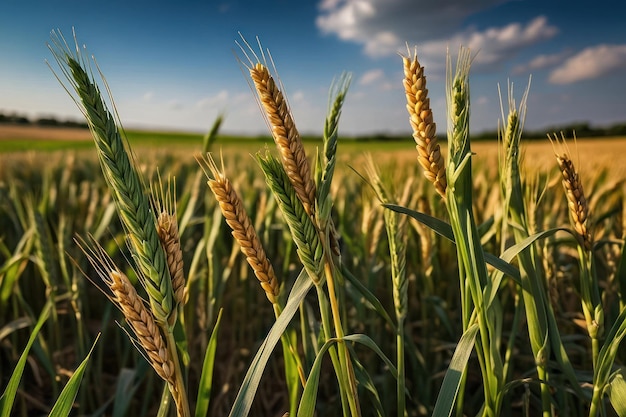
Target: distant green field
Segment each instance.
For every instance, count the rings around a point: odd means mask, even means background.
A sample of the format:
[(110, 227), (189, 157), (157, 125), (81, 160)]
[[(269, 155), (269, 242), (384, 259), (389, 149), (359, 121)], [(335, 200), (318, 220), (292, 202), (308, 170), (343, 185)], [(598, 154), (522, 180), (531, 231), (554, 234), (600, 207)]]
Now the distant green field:
[[(201, 149), (204, 135), (195, 133), (175, 132), (158, 132), (135, 130), (126, 130), (125, 134), (133, 148), (137, 149), (146, 147), (155, 150), (166, 150), (171, 149), (192, 151)], [(83, 150), (93, 147), (93, 142), (86, 140), (40, 139), (5, 139), (0, 141), (0, 153), (39, 151)], [(251, 137), (220, 135), (214, 145), (214, 149), (239, 150), (246, 152), (255, 152), (263, 148), (267, 144), (273, 146), (272, 139), (268, 136)], [(406, 140), (387, 140), (383, 141), (375, 140), (346, 138), (341, 141), (341, 145), (346, 151), (373, 150), (397, 150), (406, 149), (407, 143), (412, 143), (412, 139), (408, 134)], [(307, 147), (321, 145), (321, 138), (306, 136), (302, 138)]]

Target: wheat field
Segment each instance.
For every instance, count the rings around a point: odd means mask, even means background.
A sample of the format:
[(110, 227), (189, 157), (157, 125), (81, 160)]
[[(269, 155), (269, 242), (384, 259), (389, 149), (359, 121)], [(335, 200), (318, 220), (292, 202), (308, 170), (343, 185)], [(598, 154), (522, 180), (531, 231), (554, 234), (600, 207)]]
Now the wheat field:
[(219, 143), (220, 118), (196, 149), (159, 150), (133, 149), (125, 139), (90, 69), (89, 59), (73, 49), (57, 34), (51, 45), (60, 76), (90, 124), (94, 151), (0, 154), (0, 416), (66, 415), (121, 416), (329, 416), (585, 416), (626, 415), (625, 351), (620, 345), (626, 333), (626, 292), (624, 170), (616, 160), (625, 140), (573, 140), (573, 131), (526, 143), (521, 139), (527, 94), (516, 101), (508, 90), (499, 141), (471, 143), (469, 132), (469, 52), (461, 48), (454, 72), (450, 64), (447, 87), (450, 130), (438, 133), (432, 123), (425, 70), (411, 51), (398, 62), (404, 68), (408, 129), (406, 151), (388, 150), (377, 144), (368, 153), (342, 142), (339, 116), (351, 83), (349, 73), (337, 78), (330, 88), (331, 103), (319, 143), (303, 142), (266, 56), (242, 42), (243, 66), (248, 71), (276, 150), (261, 146), (252, 154)]

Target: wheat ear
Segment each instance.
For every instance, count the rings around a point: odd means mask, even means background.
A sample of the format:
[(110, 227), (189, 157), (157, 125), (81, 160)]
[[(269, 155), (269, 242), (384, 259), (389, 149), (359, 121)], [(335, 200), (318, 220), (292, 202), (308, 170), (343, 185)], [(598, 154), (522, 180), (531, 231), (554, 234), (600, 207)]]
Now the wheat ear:
[(158, 238), (155, 225), (156, 220), (151, 208), (149, 199), (145, 192), (145, 188), (120, 132), (116, 122), (116, 118), (109, 110), (93, 78), (90, 67), (77, 45), (75, 51), (71, 50), (61, 35), (53, 34), (53, 44), (50, 48), (66, 79), (78, 97), (72, 96), (88, 122), (96, 148), (102, 171), (110, 191), (113, 196), (120, 219), (127, 233), (127, 239), (134, 258), (141, 273), (142, 283), (148, 294), (152, 310), (158, 323), (167, 326), (169, 317), (173, 310), (173, 302), (171, 281), (166, 263), (165, 254)]
[(168, 178), (167, 185), (167, 191), (159, 174), (158, 183), (152, 190), (153, 202), (155, 208), (155, 212), (158, 213), (156, 225), (157, 233), (166, 255), (166, 259), (170, 274), (172, 285), (174, 300), (178, 305), (185, 303), (187, 295), (185, 289), (185, 279), (183, 267), (183, 260), (177, 216), (175, 198), (175, 187), (172, 191), (171, 181)]
[(140, 345), (148, 356), (149, 361), (159, 376), (165, 381), (171, 384), (175, 383), (173, 372), (173, 366), (168, 354), (163, 338), (153, 316), (146, 307), (136, 291), (134, 287), (125, 274), (118, 270), (111, 270), (109, 273), (109, 279), (107, 283), (114, 296), (113, 300), (119, 307), (138, 340)]
[(289, 228), (297, 247), (297, 253), (302, 263), (307, 270), (312, 280), (317, 284), (321, 284), (324, 251), (317, 228), (311, 217), (305, 210), (294, 188), (289, 180), (287, 172), (277, 159), (268, 152), (264, 155), (257, 154), (257, 160), (266, 177), (266, 182), (273, 193)]
[(413, 135), (418, 153), (418, 160), (424, 171), (425, 177), (434, 184), (436, 191), (444, 198), (447, 185), (445, 164), (436, 135), (436, 125), (434, 121), (426, 86), (426, 78), (423, 67), (418, 62), (416, 49), (412, 55), (407, 46), (408, 56), (402, 56), (405, 77), (403, 81), (407, 103), (406, 107), (410, 117), (410, 123), (413, 131)]
[(206, 158), (199, 161), (203, 167), (208, 178), (208, 184), (219, 204), (227, 223), (232, 230), (232, 234), (239, 244), (247, 260), (265, 293), (269, 301), (273, 304), (277, 303), (280, 290), (279, 283), (272, 265), (267, 257), (260, 240), (244, 207), (243, 203), (234, 189), (231, 183), (225, 175), (223, 168), (219, 169), (211, 155), (207, 154)]
[[(582, 183), (565, 144), (563, 135), (560, 139), (564, 150), (561, 154), (554, 152), (563, 178), (562, 183), (567, 198), (570, 216), (579, 241), (587, 251), (592, 249), (593, 237), (587, 226), (589, 212), (588, 203), (585, 197)], [(555, 134), (553, 139), (549, 137), (553, 144), (560, 141)]]
[[(176, 366), (170, 355), (175, 354), (175, 349), (169, 349), (158, 324), (152, 312), (147, 307), (145, 302), (138, 294), (135, 288), (126, 275), (117, 267), (101, 245), (91, 237), (91, 245), (80, 238), (76, 238), (75, 242), (83, 252), (101, 280), (111, 292), (103, 291), (108, 298), (120, 309), (128, 325), (136, 337), (133, 341), (136, 347), (141, 347), (140, 351), (156, 372), (167, 384), (176, 404), (178, 416), (188, 416), (185, 388), (179, 385), (183, 381), (176, 378)], [(141, 271), (136, 271), (139, 276)]]
[(308, 215), (312, 216), (314, 212), (316, 189), (311, 173), (311, 168), (308, 160), (298, 131), (296, 127), (286, 99), (271, 75), (268, 67), (258, 62), (249, 68), (250, 75), (258, 94), (259, 100), (271, 129), (273, 137), (290, 180)]
[(114, 300), (121, 310), (147, 356), (153, 368), (162, 379), (167, 382), (177, 408), (177, 416), (186, 416), (184, 404), (187, 400), (184, 396), (185, 389), (181, 390), (178, 386), (174, 373), (175, 366), (170, 358), (169, 353), (154, 317), (146, 307), (143, 301), (138, 295), (134, 287), (126, 276), (120, 270), (114, 270), (109, 273), (110, 280), (109, 287), (114, 295)]

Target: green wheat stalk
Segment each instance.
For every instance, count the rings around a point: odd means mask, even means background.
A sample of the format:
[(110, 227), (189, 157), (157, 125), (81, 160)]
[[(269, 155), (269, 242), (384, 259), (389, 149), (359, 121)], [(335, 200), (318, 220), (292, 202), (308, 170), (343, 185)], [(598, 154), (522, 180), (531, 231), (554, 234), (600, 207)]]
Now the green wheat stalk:
[[(448, 183), (446, 190), (446, 203), (455, 240), (459, 262), (462, 318), (464, 333), (475, 320), (479, 327), (479, 337), (476, 342), (476, 349), (483, 378), (484, 405), (482, 415), (487, 416), (494, 416), (498, 415), (502, 400), (503, 366), (499, 351), (501, 309), (496, 298), (490, 305), (485, 305), (483, 293), (489, 282), (484, 253), (473, 214), (473, 190), (469, 131), (470, 109), (469, 72), (472, 58), (469, 50), (462, 47), (459, 52), (455, 73), (448, 58), (447, 85), (448, 129), (448, 158), (446, 166), (446, 175)], [(457, 401), (457, 412), (461, 412), (463, 401), (461, 397)]]

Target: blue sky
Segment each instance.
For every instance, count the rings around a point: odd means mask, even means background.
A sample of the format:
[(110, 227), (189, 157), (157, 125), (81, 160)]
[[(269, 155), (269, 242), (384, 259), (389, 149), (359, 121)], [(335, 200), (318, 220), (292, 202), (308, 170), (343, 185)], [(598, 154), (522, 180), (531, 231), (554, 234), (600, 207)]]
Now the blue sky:
[(240, 0), (202, 1), (60, 0), (56, 1), (2, 0), (0, 16), (0, 113), (17, 112), (34, 118), (49, 116), (82, 120), (78, 109), (56, 79), (45, 61), (55, 62), (47, 47), (51, 30), (59, 30), (71, 41), (73, 27), (79, 40), (96, 59), (111, 88), (124, 126), (205, 132), (219, 113), (225, 113), (224, 133), (259, 134), (268, 132), (238, 59), (242, 55), (234, 41), (240, 40), (239, 32), (253, 44), (257, 35), (264, 47), (270, 50), (287, 95), (298, 127), (302, 133), (321, 133), (327, 107), (328, 91), (333, 78), (348, 70), (353, 77), (339, 132), (349, 135), (409, 132), (402, 87), (402, 66), (398, 52), (406, 52), (406, 44), (416, 47), (421, 63), (425, 66), (433, 109), (440, 133), (445, 131), (445, 64), (447, 47), (454, 58), (461, 43), (477, 52), (470, 77), (472, 108), (471, 128), (475, 133), (496, 128), (500, 112), (498, 84), (505, 93), (507, 82), (512, 81), (519, 101), (532, 73), (526, 128), (534, 130), (579, 121), (602, 125), (626, 121), (626, 4), (617, 1), (471, 0)]

